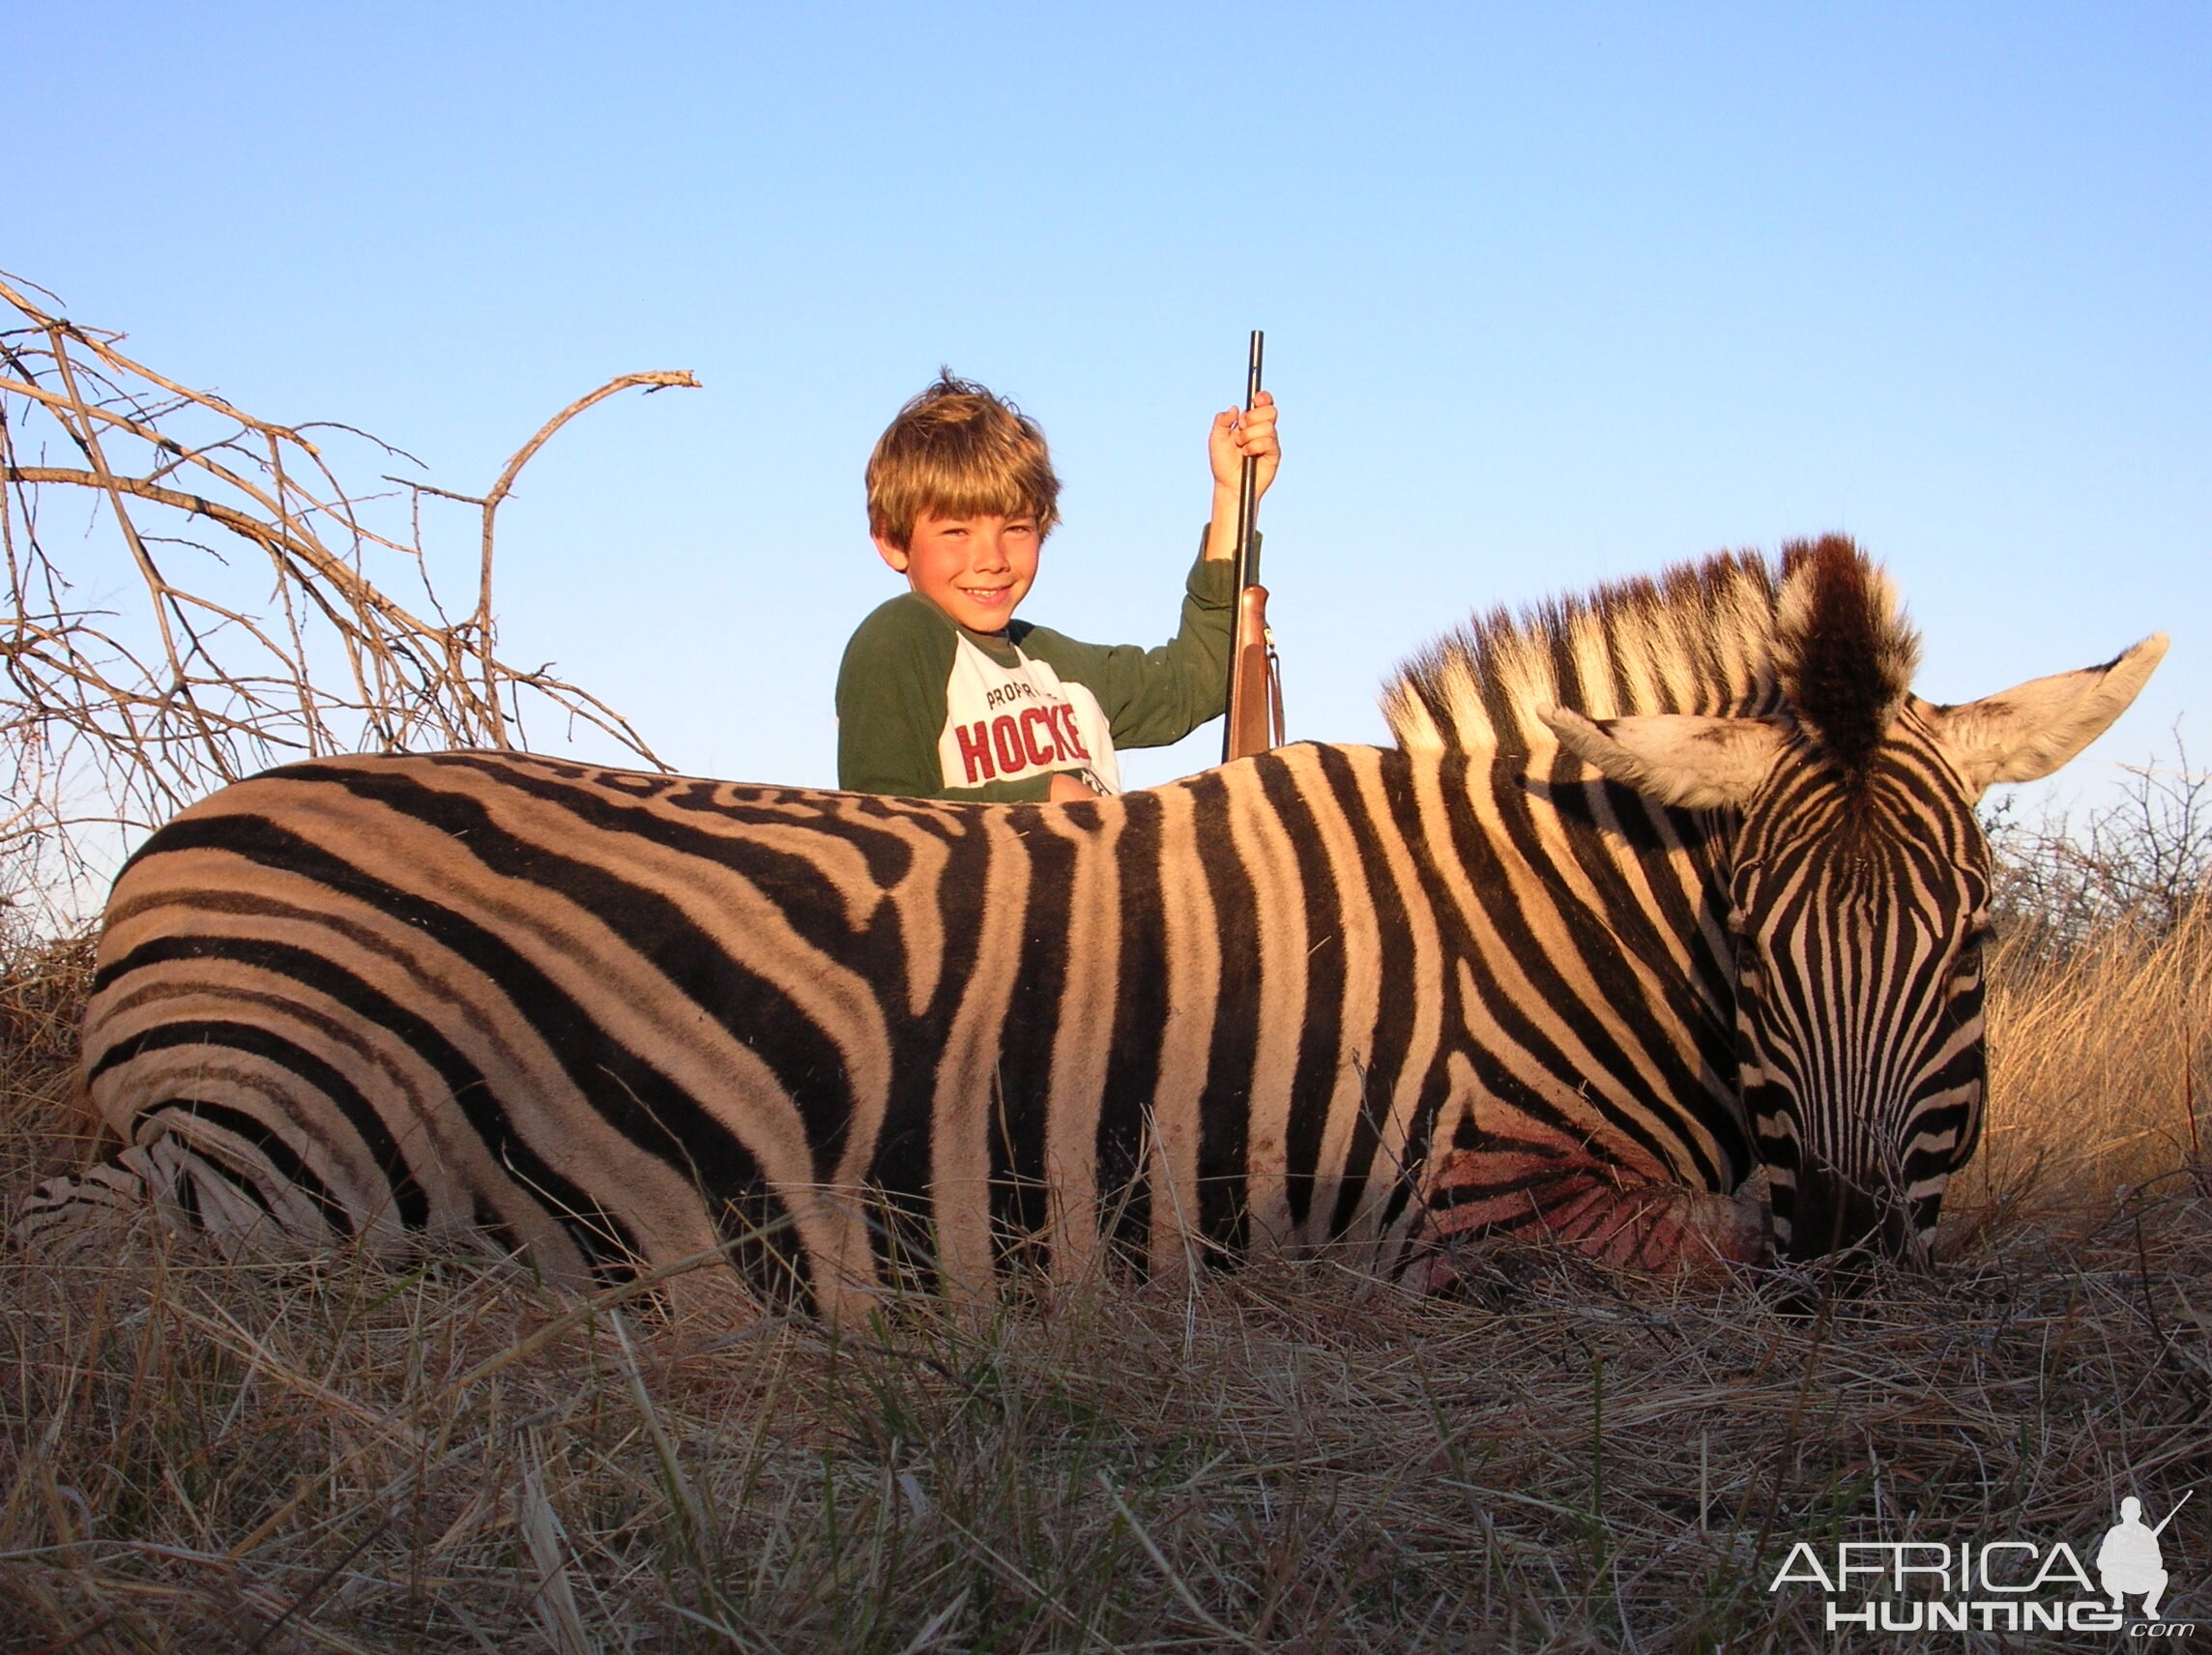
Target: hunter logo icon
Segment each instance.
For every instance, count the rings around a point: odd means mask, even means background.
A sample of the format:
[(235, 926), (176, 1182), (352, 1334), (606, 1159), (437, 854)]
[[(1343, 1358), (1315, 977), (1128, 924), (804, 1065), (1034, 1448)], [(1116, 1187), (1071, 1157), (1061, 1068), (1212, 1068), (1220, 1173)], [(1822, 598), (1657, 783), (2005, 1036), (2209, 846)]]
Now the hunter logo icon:
[[(2192, 1495), (2185, 1492), (2156, 1525), (2145, 1522), (2140, 1498), (2120, 1498), (2117, 1521), (2105, 1531), (2092, 1556), (2065, 1539), (2048, 1540), (2004, 1533), (1906, 1540), (1835, 1540), (1827, 1547), (1798, 1540), (1768, 1583), (1769, 1593), (1813, 1586), (1820, 1593), (1823, 1630), (1897, 1634), (1928, 1632), (2122, 1632), (2128, 1640), (2191, 1640), (2198, 1630), (2196, 1621), (2167, 1618), (2164, 1608), (2171, 1580), (2159, 1539)], [(2140, 1601), (2135, 1616), (2126, 1612), (2129, 1599)]]
[(2154, 1528), (2141, 1521), (2141, 1501), (2130, 1495), (2120, 1504), (2120, 1521), (2104, 1535), (2095, 1558), (2102, 1585), (2115, 1611), (2122, 1610), (2124, 1595), (2141, 1595), (2141, 1611), (2146, 1619), (2162, 1619), (2159, 1604), (2169, 1582), (2158, 1537), (2190, 1497), (2191, 1490)]

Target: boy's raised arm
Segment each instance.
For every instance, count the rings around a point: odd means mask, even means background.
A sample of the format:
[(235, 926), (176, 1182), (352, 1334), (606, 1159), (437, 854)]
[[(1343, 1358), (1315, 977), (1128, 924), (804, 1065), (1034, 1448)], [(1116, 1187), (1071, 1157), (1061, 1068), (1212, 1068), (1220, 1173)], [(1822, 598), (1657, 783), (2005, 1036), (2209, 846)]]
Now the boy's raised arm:
[(1264, 494), (1279, 471), (1278, 410), (1271, 392), (1260, 392), (1250, 411), (1230, 409), (1214, 416), (1208, 434), (1208, 457), (1212, 479), (1212, 508), (1199, 561), (1190, 573), (1176, 638), (1160, 647), (1087, 645), (1039, 628), (1031, 649), (1044, 653), (1064, 676), (1077, 678), (1095, 688), (1118, 745), (1139, 747), (1170, 744), (1224, 711), (1232, 614), (1237, 599), (1233, 577), (1242, 464), (1248, 455), (1257, 461), (1256, 490)]
[(1168, 745), (1225, 711), (1230, 624), (1235, 601), (1233, 565), (1210, 556), (1210, 532), (1206, 554), (1190, 567), (1176, 635), (1160, 647), (1090, 645), (1044, 627), (1033, 628), (1022, 647), (1052, 664), (1061, 675), (1086, 683), (1097, 697), (1118, 748)]

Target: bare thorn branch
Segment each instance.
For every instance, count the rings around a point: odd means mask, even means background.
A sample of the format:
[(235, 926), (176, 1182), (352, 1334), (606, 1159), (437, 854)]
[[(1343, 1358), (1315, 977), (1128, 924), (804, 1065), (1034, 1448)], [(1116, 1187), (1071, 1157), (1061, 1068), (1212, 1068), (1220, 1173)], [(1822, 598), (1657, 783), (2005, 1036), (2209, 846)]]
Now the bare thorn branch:
[[(119, 334), (74, 323), (44, 289), (0, 275), (0, 859), (10, 891), (73, 891), (125, 841), (222, 782), (294, 756), (353, 751), (509, 745), (527, 703), (550, 706), (565, 728), (596, 730), (639, 762), (664, 769), (629, 722), (596, 696), (552, 675), (498, 658), (491, 587), (494, 518), (523, 467), (569, 419), (623, 390), (696, 386), (689, 372), (625, 374), (562, 410), (514, 454), (491, 490), (480, 497), (377, 472), (383, 490), (355, 491), (307, 431), (359, 439), (378, 458), (422, 463), (402, 450), (337, 421), (289, 426), (254, 418), (214, 392), (188, 389), (121, 354)], [(456, 623), (438, 597), (419, 509), (424, 494), (477, 508), (481, 515), (475, 611)], [(422, 585), (425, 615), (394, 599), (380, 583), (385, 567)], [(223, 530), (230, 556), (185, 527), (196, 522)], [(91, 508), (82, 520), (49, 508), (68, 499)], [(69, 551), (42, 523), (70, 523)]]

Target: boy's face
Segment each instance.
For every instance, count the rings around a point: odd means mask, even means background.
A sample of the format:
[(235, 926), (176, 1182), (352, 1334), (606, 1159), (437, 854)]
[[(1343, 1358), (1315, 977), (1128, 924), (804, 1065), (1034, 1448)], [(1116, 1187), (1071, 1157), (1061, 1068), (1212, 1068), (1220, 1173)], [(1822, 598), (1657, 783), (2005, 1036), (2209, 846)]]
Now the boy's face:
[(1034, 515), (977, 514), (945, 518), (925, 512), (918, 516), (906, 547), (901, 548), (879, 537), (874, 542), (885, 563), (907, 577), (911, 588), (964, 626), (978, 632), (994, 632), (1004, 628), (1034, 581), (1041, 540)]

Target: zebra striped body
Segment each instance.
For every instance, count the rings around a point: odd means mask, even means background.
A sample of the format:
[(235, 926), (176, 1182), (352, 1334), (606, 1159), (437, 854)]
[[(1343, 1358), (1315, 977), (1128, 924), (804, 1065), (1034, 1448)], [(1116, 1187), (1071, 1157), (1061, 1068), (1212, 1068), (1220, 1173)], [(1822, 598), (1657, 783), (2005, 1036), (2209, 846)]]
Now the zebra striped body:
[[(1776, 870), (1822, 838), (1818, 798), (1840, 786), (1862, 828), (1864, 792), (1802, 728), (1760, 769), (1761, 796), (1715, 805), (1630, 751), (1670, 716), (1777, 731), (1792, 712), (1772, 642), (1787, 602), (1762, 561), (1744, 557), (1445, 647), (1402, 679), (1390, 705), (1402, 750), (1299, 744), (1149, 792), (1074, 805), (964, 805), (742, 786), (487, 753), (319, 760), (272, 771), (203, 800), (148, 840), (112, 893), (84, 1044), (87, 1094), (173, 1216), (228, 1237), (277, 1234), (300, 1245), (492, 1229), (577, 1283), (721, 1248), (763, 1294), (801, 1285), (833, 1316), (863, 1309), (892, 1264), (920, 1257), (952, 1294), (983, 1297), (1013, 1250), (1067, 1280), (1116, 1257), (1156, 1271), (1266, 1247), (1349, 1246), (1379, 1271), (1434, 1280), (1439, 1243), (1476, 1232), (1553, 1235), (1604, 1258), (1663, 1267), (1759, 1251), (1759, 1229), (1728, 1196), (1763, 1161), (1786, 1242), (1801, 1168), (1842, 1167), (1824, 1121), (1841, 1106), (1907, 1171), (1924, 1106), (1845, 1068), (1922, 1073), (1919, 996), (1851, 995), (1874, 1011), (1847, 1040), (1815, 988), (1779, 997), (1808, 1031), (1764, 1004), (1771, 963), (1738, 976), (1743, 937), (1787, 953), (1821, 927), (1866, 941), (1844, 886), (1868, 870), (1888, 915), (1915, 880), (1946, 964), (1936, 1020), (1972, 1094), (1942, 1155), (1922, 1144), (1922, 1185), (1965, 1153), (1979, 1098), (1979, 1000), (1961, 1023), (1958, 964), (1972, 951), (1952, 886), (1925, 871), (1973, 866), (1971, 792), (1931, 733), (1950, 792), (1877, 823), (1905, 846), (1809, 880)], [(33, 1207), (30, 1227), (63, 1223), (88, 1187), (57, 1182)]]
[[(1040, 1241), (1055, 1275), (1088, 1269), (1103, 1237), (1165, 1268), (1200, 1246), (1366, 1241), (1385, 1264), (1419, 1227), (1429, 1147), (1497, 1100), (1557, 1128), (1616, 1138), (1625, 1176), (1732, 1189), (1750, 1165), (1732, 1092), (1721, 935), (1661, 923), (1710, 908), (1700, 859), (1672, 850), (1631, 878), (1550, 887), (1529, 870), (1478, 770), (1379, 749), (1296, 746), (1156, 791), (1070, 807), (957, 805), (729, 786), (487, 754), (315, 761), (227, 789), (156, 835), (116, 886), (89, 1026), (85, 1072), (103, 1116), (140, 1143), (174, 1135), (196, 1147), (225, 1199), (264, 1200), (300, 1233), (303, 1189), (331, 1235), (496, 1225), (570, 1276), (630, 1257), (660, 1263), (787, 1219), (822, 1293), (872, 1280), (869, 1192), (927, 1214), (946, 1279), (981, 1292), (1005, 1245)], [(1642, 1044), (1573, 1007), (1624, 991), (1674, 1012)], [(1608, 944), (1645, 900), (1648, 958)], [(1527, 853), (1572, 865), (1523, 814)], [(1574, 950), (1530, 945), (1565, 922), (1584, 934)]]

